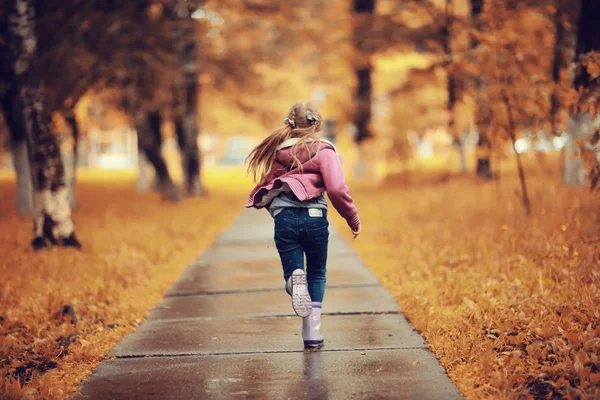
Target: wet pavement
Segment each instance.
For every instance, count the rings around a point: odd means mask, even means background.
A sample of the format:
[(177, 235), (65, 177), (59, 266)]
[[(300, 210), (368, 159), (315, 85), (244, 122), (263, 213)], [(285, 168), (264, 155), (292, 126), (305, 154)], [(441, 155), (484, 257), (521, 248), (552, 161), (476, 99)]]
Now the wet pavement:
[(461, 399), (460, 394), (422, 340), (399, 311), (394, 300), (362, 263), (351, 248), (336, 233), (332, 225), (328, 269), (328, 285), (323, 308), (322, 332), (326, 339), (326, 347), (320, 351), (304, 352), (301, 334), (301, 319), (293, 314), (289, 297), (284, 291), (280, 265), (273, 241), (273, 223), (267, 213), (249, 210), (241, 214), (236, 223), (219, 237), (208, 251), (192, 263), (140, 327), (113, 348), (107, 358), (81, 386), (75, 399)]

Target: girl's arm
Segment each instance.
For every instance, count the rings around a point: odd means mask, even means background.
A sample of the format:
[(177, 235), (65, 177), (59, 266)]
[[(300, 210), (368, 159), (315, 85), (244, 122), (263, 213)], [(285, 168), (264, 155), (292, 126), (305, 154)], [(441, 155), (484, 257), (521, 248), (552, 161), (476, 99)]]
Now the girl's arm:
[(343, 218), (345, 218), (352, 231), (356, 232), (360, 225), (360, 220), (358, 215), (358, 211), (349, 193), (349, 188), (345, 182), (345, 175), (341, 163), (337, 154), (333, 149), (326, 148), (319, 151), (318, 157), (319, 167), (325, 186), (328, 196), (334, 207)]

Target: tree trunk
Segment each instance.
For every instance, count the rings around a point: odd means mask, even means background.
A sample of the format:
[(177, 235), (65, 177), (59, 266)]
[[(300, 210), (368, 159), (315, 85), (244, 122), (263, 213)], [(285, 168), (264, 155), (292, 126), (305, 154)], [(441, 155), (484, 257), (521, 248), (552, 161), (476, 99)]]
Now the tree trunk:
[(369, 38), (372, 34), (373, 16), (375, 9), (375, 0), (354, 0), (355, 25), (354, 30), (354, 67), (357, 84), (355, 98), (354, 124), (357, 130), (355, 141), (359, 144), (372, 136), (371, 125), (372, 112), (371, 111), (372, 83), (371, 75), (372, 69), (371, 54), (373, 50), (369, 44)]
[[(456, 88), (456, 83), (453, 71), (453, 66), (450, 64), (446, 66), (446, 71), (447, 83), (446, 81), (447, 96), (448, 130), (453, 139), (453, 141), (459, 152), (461, 173), (467, 171), (464, 149), (463, 141), (459, 134), (456, 132), (455, 125), (455, 118), (454, 111), (457, 97)], [(450, 28), (451, 20), (449, 19), (448, 24), (442, 31), (442, 45), (445, 57), (451, 57), (450, 38)]]
[(189, 7), (185, 0), (178, 0), (174, 14), (177, 18), (175, 27), (177, 40), (176, 47), (178, 51), (182, 74), (180, 83), (174, 87), (174, 124), (180, 151), (184, 186), (187, 194), (191, 196), (197, 196), (205, 193), (201, 180), (201, 155), (198, 143), (199, 132), (197, 115), (199, 108), (199, 73), (196, 22), (191, 18)]
[(66, 117), (66, 121), (69, 126), (70, 127), (73, 139), (72, 159), (72, 163), (71, 167), (73, 172), (72, 182), (75, 183), (77, 179), (76, 174), (77, 169), (78, 165), (78, 149), (80, 133), (78, 124), (76, 119), (74, 115), (72, 113)]
[(522, 198), (522, 202), (525, 209), (527, 215), (531, 215), (531, 207), (526, 181), (524, 170), (522, 163), (520, 154), (517, 152), (515, 144), (516, 144), (516, 134), (515, 132), (516, 128), (512, 111), (512, 107), (508, 96), (505, 92), (503, 95), (503, 100), (507, 111), (509, 127), (509, 133), (511, 138), (513, 150), (516, 156), (517, 165), (521, 188)]
[[(484, 79), (480, 76), (476, 76), (473, 80), (474, 81), (476, 102), (475, 103), (475, 124), (478, 134), (478, 140), (476, 150), (476, 175), (481, 179), (489, 180), (493, 178), (491, 163), (491, 154), (492, 144), (488, 137), (487, 132), (490, 120), (490, 110), (486, 107), (485, 102), (481, 97), (481, 90), (485, 83)], [(479, 18), (483, 10), (484, 4), (484, 0), (470, 0), (471, 10), (471, 16), (475, 30), (481, 30), (481, 22)], [(479, 43), (476, 35), (471, 35), (471, 49), (478, 47)]]
[(564, 65), (564, 58), (562, 54), (563, 44), (565, 33), (564, 26), (562, 20), (562, 13), (559, 8), (554, 16), (555, 34), (554, 52), (551, 75), (555, 86), (551, 94), (551, 104), (550, 111), (551, 131), (552, 135), (556, 135), (558, 130), (558, 115), (560, 107), (558, 92), (559, 89), (561, 72), (565, 66)]
[[(175, 110), (174, 122), (178, 145), (180, 149), (183, 178), (183, 183), (188, 195), (193, 196), (201, 195), (205, 193), (201, 180), (201, 161), (198, 143), (197, 111), (198, 103), (197, 73), (186, 73), (185, 76), (184, 106), (176, 105)], [(181, 93), (180, 90), (175, 93)]]
[[(454, 67), (452, 62), (448, 62), (445, 69), (446, 75), (447, 102), (448, 124), (449, 132), (455, 140), (461, 141), (455, 129), (455, 125), (454, 110), (457, 98), (456, 87), (456, 80), (454, 74)], [(452, 0), (446, 0), (445, 11), (445, 23), (440, 30), (441, 43), (445, 60), (452, 60), (451, 35), (451, 31), (453, 22), (452, 7)]]
[[(162, 153), (163, 145), (161, 125), (162, 127), (162, 119), (161, 115), (158, 111), (148, 112), (148, 117), (150, 129), (149, 133), (152, 137), (152, 139), (158, 149), (159, 149), (162, 160), (161, 165), (163, 164), (170, 181), (170, 176), (166, 162)], [(151, 187), (153, 191), (162, 193), (165, 180), (165, 175), (162, 171), (162, 165), (160, 174), (155, 167), (155, 173), (152, 180)], [(170, 186), (168, 183), (166, 187)]]
[(187, 158), (185, 155), (185, 150), (186, 142), (184, 126), (184, 117), (178, 112), (178, 108), (179, 107), (175, 106), (176, 113), (175, 113), (173, 121), (177, 142), (180, 152), (181, 163), (183, 184), (184, 188), (188, 189), (188, 167)]
[(190, 128), (186, 129), (186, 118), (189, 123), (190, 115), (187, 118), (176, 117), (174, 122), (177, 136), (177, 141), (181, 151), (181, 161), (183, 176), (183, 183), (188, 195), (193, 196), (203, 195), (206, 191), (201, 183), (200, 166), (201, 168), (200, 153), (197, 141), (197, 135), (193, 134), (194, 129)]
[(492, 179), (493, 177), (491, 166), (491, 155), (492, 145), (485, 132), (479, 132), (479, 136), (476, 151), (476, 173), (478, 177), (488, 180)]
[(138, 153), (137, 157), (138, 163), (138, 176), (137, 187), (139, 192), (144, 192), (148, 191), (148, 162), (143, 150), (141, 147), (138, 147)]
[(513, 149), (515, 153), (516, 157), (521, 188), (522, 196), (522, 201), (527, 215), (531, 215), (531, 208), (526, 182), (524, 170), (522, 163), (520, 154), (516, 150), (514, 136), (513, 134)]
[[(584, 169), (582, 160), (573, 153), (580, 152), (575, 140), (589, 138), (592, 133), (592, 121), (589, 113), (581, 113), (575, 106), (570, 114), (567, 126), (567, 140), (564, 151), (565, 156), (563, 177), (565, 185), (584, 185), (586, 172)], [(579, 56), (594, 50), (600, 50), (600, 25), (598, 21), (600, 17), (600, 8), (597, 0), (581, 0), (581, 6), (577, 23), (577, 29), (574, 62), (579, 62)], [(585, 103), (589, 94), (598, 89), (597, 83), (590, 80), (590, 76), (586, 68), (579, 68), (577, 73), (573, 78), (573, 86), (581, 95), (581, 102)]]
[(34, 208), (33, 199), (33, 190), (32, 177), (30, 168), (29, 151), (24, 131), (24, 125), (22, 120), (22, 116), (16, 108), (17, 97), (13, 87), (2, 99), (2, 107), (5, 118), (5, 122), (9, 131), (11, 154), (16, 175), (17, 191), (17, 199), (16, 206), (17, 214), (24, 216), (27, 215), (32, 216)]
[(26, 216), (24, 215), (33, 216), (34, 205), (33, 202), (33, 188), (27, 144), (25, 141), (19, 141), (16, 143), (12, 143), (11, 146), (12, 159), (16, 174), (17, 190), (17, 199), (16, 206), (18, 215)]
[(65, 179), (65, 173), (56, 136), (49, 130), (50, 112), (46, 106), (46, 98), (41, 85), (34, 75), (33, 67), (37, 54), (37, 39), (35, 33), (35, 12), (33, 0), (16, 0), (8, 3), (6, 13), (9, 21), (8, 32), (8, 43), (15, 58), (11, 60), (14, 74), (13, 84), (17, 94), (17, 108), (22, 115), (23, 129), (30, 150), (31, 170), (35, 190), (33, 219), (34, 223), (34, 238), (32, 242), (33, 249), (40, 249), (52, 244), (59, 244), (80, 248), (81, 244), (76, 238), (74, 225), (71, 218), (71, 211)]
[(72, 135), (73, 139), (73, 146), (71, 158), (70, 177), (68, 186), (69, 188), (69, 194), (71, 205), (74, 209), (76, 206), (76, 199), (74, 191), (75, 186), (77, 179), (78, 157), (79, 135), (80, 137), (79, 127), (75, 116), (73, 110), (70, 110), (65, 119), (71, 130)]
[[(587, 53), (591, 51), (600, 51), (600, 24), (597, 23), (600, 19), (600, 7), (598, 0), (581, 0), (581, 6), (577, 28), (575, 51), (575, 61), (579, 61), (579, 56)], [(579, 89), (584, 88), (589, 89), (591, 85), (595, 85), (590, 82), (590, 76), (586, 68), (580, 68), (578, 73), (574, 78), (574, 88)]]
[(576, 140), (588, 138), (593, 134), (593, 128), (592, 121), (589, 113), (583, 113), (579, 112), (570, 114), (567, 124), (567, 140), (564, 147), (564, 157), (563, 180), (566, 185), (571, 186), (582, 186), (586, 184), (586, 172), (583, 166), (583, 162), (581, 158), (578, 154), (580, 150)]
[(468, 170), (465, 151), (465, 143), (466, 137), (465, 139), (466, 134), (463, 132), (460, 136), (456, 137), (454, 137), (453, 144), (456, 148), (459, 154), (460, 172), (463, 173), (467, 172)]
[(448, 121), (448, 128), (451, 135), (458, 138), (458, 136), (455, 131), (455, 126), (454, 109), (456, 101), (456, 93), (455, 80), (453, 76), (451, 71), (447, 71), (447, 87), (448, 99), (447, 103)]
[(182, 199), (179, 191), (170, 177), (166, 163), (162, 154), (162, 148), (161, 125), (162, 119), (160, 113), (156, 111), (150, 112), (146, 111), (139, 106), (134, 113), (134, 122), (138, 137), (138, 147), (142, 149), (146, 158), (154, 168), (159, 185), (159, 191), (164, 199), (174, 202), (178, 202)]
[(371, 65), (358, 68), (355, 71), (357, 79), (356, 104), (356, 109), (354, 115), (354, 121), (357, 131), (355, 141), (359, 143), (373, 136), (372, 134), (370, 125), (372, 116), (371, 109), (371, 97), (372, 93), (371, 74)]
[[(187, 194), (193, 196), (201, 195), (205, 192), (201, 182), (201, 167), (200, 150), (198, 144), (197, 109), (198, 109), (198, 75), (197, 70), (192, 73), (186, 72), (185, 87), (186, 85), (186, 95), (185, 112), (182, 124), (183, 140), (184, 145), (181, 149), (182, 162), (184, 169), (184, 181), (186, 186)], [(193, 53), (195, 59), (195, 50)], [(196, 46), (194, 41), (194, 47)]]

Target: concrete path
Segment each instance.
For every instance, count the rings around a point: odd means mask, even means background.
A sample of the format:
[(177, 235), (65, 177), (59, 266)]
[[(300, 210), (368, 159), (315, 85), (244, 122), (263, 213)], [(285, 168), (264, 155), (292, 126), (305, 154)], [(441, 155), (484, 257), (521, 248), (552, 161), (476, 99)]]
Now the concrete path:
[(75, 399), (460, 399), (460, 395), (432, 354), (427, 350), (420, 335), (414, 331), (398, 309), (396, 303), (331, 226), (327, 289), (323, 308), (322, 332), (326, 339), (325, 349), (317, 352), (305, 352), (300, 332), (301, 320), (293, 314), (289, 297), (284, 290), (280, 264), (273, 240), (273, 222), (265, 211), (245, 211), (231, 228), (222, 234), (210, 249), (190, 266), (140, 327), (117, 345), (89, 379), (84, 382)]

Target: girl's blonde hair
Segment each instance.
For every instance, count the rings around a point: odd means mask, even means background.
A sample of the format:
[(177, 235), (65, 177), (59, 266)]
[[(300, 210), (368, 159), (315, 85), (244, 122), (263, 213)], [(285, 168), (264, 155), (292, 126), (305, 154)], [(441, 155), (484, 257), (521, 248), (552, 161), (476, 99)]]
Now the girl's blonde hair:
[(271, 172), (275, 159), (278, 146), (285, 141), (292, 138), (300, 139), (292, 147), (291, 152), (293, 160), (292, 168), (298, 167), (302, 168), (301, 163), (298, 157), (298, 149), (301, 145), (308, 152), (307, 145), (310, 142), (321, 142), (321, 137), (316, 134), (322, 130), (322, 117), (317, 107), (306, 101), (299, 101), (292, 106), (288, 114), (288, 117), (284, 120), (285, 126), (274, 131), (257, 146), (250, 154), (248, 158), (248, 174), (252, 175), (255, 182), (266, 183), (267, 179)]

